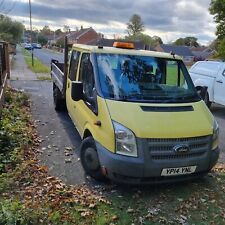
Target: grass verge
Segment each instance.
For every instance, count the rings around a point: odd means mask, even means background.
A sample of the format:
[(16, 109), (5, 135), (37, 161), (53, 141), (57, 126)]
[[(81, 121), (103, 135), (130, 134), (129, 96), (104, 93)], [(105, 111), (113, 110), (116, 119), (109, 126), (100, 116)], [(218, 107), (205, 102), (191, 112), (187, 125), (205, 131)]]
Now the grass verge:
[(43, 81), (51, 81), (52, 80), (50, 76), (38, 76), (37, 79)]
[(46, 167), (40, 165), (37, 156), (41, 151), (38, 146), (41, 141), (37, 135), (35, 127), (31, 120), (28, 96), (23, 93), (12, 90), (6, 91), (6, 103), (2, 113), (2, 119), (0, 122), (0, 171), (0, 224), (9, 225), (13, 224), (28, 225), (70, 225), (79, 224), (84, 225), (88, 224), (99, 225), (124, 225), (139, 224), (143, 225), (172, 224), (205, 224), (214, 225), (225, 224), (225, 170), (224, 165), (218, 165), (214, 170), (207, 178), (195, 181), (170, 185), (151, 186), (145, 187), (119, 186), (111, 184), (100, 184), (93, 189), (88, 188), (86, 185), (76, 186), (72, 186), (66, 185), (57, 178), (49, 175)]
[(40, 60), (35, 57), (34, 58), (34, 66), (32, 66), (32, 58), (31, 54), (28, 50), (24, 49), (22, 49), (22, 54), (23, 52), (24, 57), (29, 69), (30, 69), (34, 72), (37, 73), (50, 73), (50, 68), (43, 64)]

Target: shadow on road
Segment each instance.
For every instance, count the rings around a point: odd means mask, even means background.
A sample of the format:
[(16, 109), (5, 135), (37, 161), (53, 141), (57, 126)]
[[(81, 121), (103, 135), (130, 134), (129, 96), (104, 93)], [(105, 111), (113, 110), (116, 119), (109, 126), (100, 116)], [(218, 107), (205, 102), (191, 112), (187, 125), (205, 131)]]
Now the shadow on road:
[(220, 119), (225, 119), (225, 107), (220, 105), (214, 104), (213, 103), (211, 110), (211, 111), (215, 117), (222, 118)]

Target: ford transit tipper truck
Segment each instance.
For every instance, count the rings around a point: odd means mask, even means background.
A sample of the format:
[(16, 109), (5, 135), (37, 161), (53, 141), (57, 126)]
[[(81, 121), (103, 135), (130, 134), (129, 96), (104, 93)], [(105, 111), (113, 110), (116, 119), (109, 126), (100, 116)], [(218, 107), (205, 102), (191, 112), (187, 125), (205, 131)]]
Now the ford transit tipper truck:
[(109, 178), (117, 182), (128, 183), (141, 183), (170, 182), (200, 177), (208, 173), (216, 163), (219, 155), (218, 140), (218, 124), (197, 92), (186, 68), (180, 57), (170, 54), (140, 50), (134, 50), (132, 43), (116, 42), (113, 47), (93, 46), (74, 44), (72, 48), (69, 61), (67, 50), (65, 48), (65, 60), (64, 64), (52, 59), (51, 72), (53, 83), (53, 94), (56, 111), (66, 107), (70, 116), (82, 139), (80, 150), (81, 162), (86, 173), (96, 179)]

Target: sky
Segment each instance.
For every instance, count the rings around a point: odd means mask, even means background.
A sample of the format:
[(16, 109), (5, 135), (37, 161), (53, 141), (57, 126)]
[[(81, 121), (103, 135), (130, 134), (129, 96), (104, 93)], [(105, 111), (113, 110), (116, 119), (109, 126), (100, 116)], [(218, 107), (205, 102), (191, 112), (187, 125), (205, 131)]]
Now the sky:
[[(121, 37), (126, 35), (126, 29), (127, 23), (133, 14), (140, 15), (145, 26), (145, 33), (151, 36), (157, 35), (161, 37), (164, 43), (171, 43), (180, 37), (195, 36), (201, 44), (206, 45), (215, 39), (215, 35), (216, 25), (213, 21), (213, 16), (209, 14), (208, 10), (211, 0), (129, 0), (43, 0), (31, 0), (32, 10), (32, 23), (35, 28), (40, 29), (45, 25), (49, 25), (51, 29), (63, 28), (64, 25), (69, 25), (72, 30), (82, 27), (92, 27), (98, 32), (104, 33), (105, 37), (111, 38), (115, 35)], [(23, 23), (28, 29), (29, 21), (29, 0), (0, 0), (0, 12), (6, 14), (14, 19)]]

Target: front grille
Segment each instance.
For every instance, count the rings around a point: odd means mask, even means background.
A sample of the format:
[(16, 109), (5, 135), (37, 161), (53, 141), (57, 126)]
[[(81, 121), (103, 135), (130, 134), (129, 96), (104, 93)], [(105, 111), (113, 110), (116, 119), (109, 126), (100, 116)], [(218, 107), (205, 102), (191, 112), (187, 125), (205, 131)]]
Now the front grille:
[[(154, 160), (172, 160), (183, 159), (201, 157), (205, 155), (209, 149), (211, 145), (211, 136), (200, 136), (202, 137), (181, 138), (171, 138), (159, 139), (161, 138), (148, 139), (148, 147), (150, 154), (151, 158)], [(174, 151), (174, 147), (181, 144), (184, 144), (190, 147), (188, 152), (176, 152)]]

